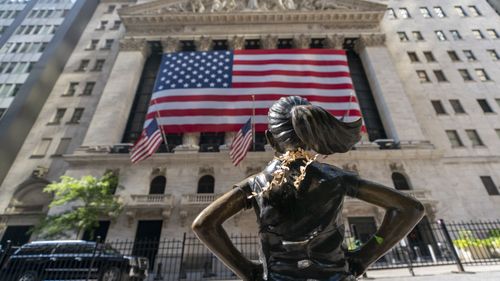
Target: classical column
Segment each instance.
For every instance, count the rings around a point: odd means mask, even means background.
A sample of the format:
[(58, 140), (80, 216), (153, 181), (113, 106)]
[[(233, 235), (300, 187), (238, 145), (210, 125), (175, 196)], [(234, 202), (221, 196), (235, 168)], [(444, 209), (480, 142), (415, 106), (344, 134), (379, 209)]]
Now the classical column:
[(310, 43), (311, 39), (310, 36), (309, 36), (302, 34), (294, 38), (294, 47), (300, 49), (305, 49), (310, 48)]
[(387, 49), (384, 45), (385, 39), (385, 35), (381, 34), (372, 34), (368, 35), (361, 35), (355, 44), (355, 50), (360, 57), (370, 85), (380, 116), (388, 137), (398, 142), (415, 141), (425, 141), (424, 137), (409, 99), (405, 92), (403, 85)]
[(261, 43), (262, 49), (275, 49), (277, 48), (278, 40), (278, 36), (272, 35), (268, 35), (261, 38)]
[(176, 52), (180, 50), (180, 40), (176, 38), (168, 37), (169, 38), (161, 39), (161, 43), (163, 51), (163, 53), (169, 53)]
[(145, 62), (150, 53), (150, 49), (146, 41), (142, 39), (125, 38), (120, 41), (120, 49), (94, 114), (88, 129), (84, 140), (82, 146), (91, 146), (108, 145), (121, 143), (127, 122), (141, 76)]

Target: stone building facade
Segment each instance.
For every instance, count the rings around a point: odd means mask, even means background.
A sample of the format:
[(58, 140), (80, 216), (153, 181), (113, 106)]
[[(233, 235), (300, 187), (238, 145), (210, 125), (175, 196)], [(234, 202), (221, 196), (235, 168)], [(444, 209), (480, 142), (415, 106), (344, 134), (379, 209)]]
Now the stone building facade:
[[(320, 160), (358, 173), (362, 177), (396, 188), (421, 200), (426, 207), (427, 221), (442, 218), (452, 220), (498, 219), (500, 212), (500, 117), (500, 86), (496, 80), (500, 77), (498, 29), (500, 18), (486, 1), (459, 0), (452, 3), (434, 0), (416, 1), (298, 1), (245, 1), (164, 0), (160, 1), (101, 1), (78, 43), (0, 188), (1, 232), (6, 234), (31, 226), (46, 213), (50, 197), (41, 193), (42, 186), (64, 174), (77, 177), (89, 174), (99, 176), (111, 170), (119, 175), (119, 187), (115, 193), (124, 201), (125, 209), (117, 220), (110, 222), (104, 218), (98, 232), (109, 240), (182, 236), (198, 212), (245, 177), (260, 170), (274, 155), (257, 135), (258, 145), (237, 168), (231, 164), (228, 148), (234, 133), (168, 135), (169, 145), (139, 164), (130, 164), (128, 150), (140, 132), (161, 55), (167, 52), (254, 48), (341, 48), (347, 50), (352, 76), (368, 131), (352, 152), (327, 157)], [(348, 197), (344, 211), (346, 224), (359, 226), (358, 231), (370, 232), (382, 221), (384, 211)], [(230, 233), (256, 232), (255, 217), (251, 210), (237, 215), (225, 225)], [(60, 108), (70, 112), (82, 108), (78, 121), (63, 115), (57, 124), (51, 122)], [(84, 92), (88, 82), (93, 83), (91, 92)], [(76, 84), (75, 94), (64, 94)], [(81, 68), (83, 62), (95, 69)]]

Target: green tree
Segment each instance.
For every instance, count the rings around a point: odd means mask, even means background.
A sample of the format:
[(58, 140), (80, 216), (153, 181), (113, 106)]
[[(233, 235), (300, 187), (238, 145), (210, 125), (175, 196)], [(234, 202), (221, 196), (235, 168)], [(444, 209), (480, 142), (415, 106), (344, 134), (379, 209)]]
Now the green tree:
[(59, 182), (55, 182), (46, 186), (43, 191), (54, 195), (54, 200), (50, 203), (49, 208), (60, 207), (66, 209), (58, 213), (46, 217), (34, 228), (33, 232), (45, 238), (55, 238), (67, 235), (67, 233), (76, 231), (76, 238), (79, 238), (82, 233), (87, 230), (91, 231), (98, 227), (100, 218), (106, 216), (112, 219), (118, 217), (124, 205), (113, 195), (118, 185), (118, 178), (114, 173), (109, 172), (99, 179), (92, 176), (85, 176), (80, 179), (76, 179), (68, 176), (62, 176)]

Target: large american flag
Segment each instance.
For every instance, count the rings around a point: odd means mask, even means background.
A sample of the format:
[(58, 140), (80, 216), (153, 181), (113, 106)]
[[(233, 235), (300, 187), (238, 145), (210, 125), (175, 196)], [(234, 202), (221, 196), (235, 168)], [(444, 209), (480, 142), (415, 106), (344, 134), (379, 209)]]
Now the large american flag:
[[(146, 119), (145, 127), (158, 115), (158, 121), (166, 133), (215, 132), (238, 131), (251, 115), (255, 106), (255, 128), (257, 132), (267, 130), (267, 116), (269, 107), (282, 96), (295, 95), (307, 98), (311, 103), (321, 106), (338, 118), (346, 122), (354, 121), (362, 117), (352, 85), (345, 51), (328, 49), (279, 49), (277, 50), (246, 50), (195, 52), (184, 52), (164, 54), (156, 81), (152, 98)], [(255, 102), (251, 99), (255, 95)]]

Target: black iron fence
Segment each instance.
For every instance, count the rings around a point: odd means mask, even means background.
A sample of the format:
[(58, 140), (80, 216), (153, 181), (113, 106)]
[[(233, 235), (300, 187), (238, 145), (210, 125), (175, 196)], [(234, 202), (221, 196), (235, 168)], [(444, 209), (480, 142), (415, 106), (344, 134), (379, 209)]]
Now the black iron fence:
[[(0, 253), (0, 280), (22, 280), (26, 281), (75, 279), (84, 280), (122, 280), (137, 268), (137, 261), (133, 261), (134, 257), (146, 257), (149, 262), (144, 268), (148, 276), (134, 275), (137, 280), (227, 280), (236, 279), (235, 275), (228, 269), (193, 235), (184, 234), (183, 238), (142, 241), (112, 241), (105, 243), (75, 244), (72, 249), (65, 241), (53, 248), (42, 250), (30, 257), (38, 263), (27, 262), (27, 255), (23, 258), (23, 252), (7, 245)], [(411, 272), (413, 267), (441, 265), (456, 265), (459, 270), (464, 270), (463, 265), (477, 265), (500, 264), (500, 221), (447, 223), (441, 220), (436, 223), (421, 223), (400, 243), (373, 265), (370, 269), (408, 268)], [(251, 260), (259, 260), (259, 248), (258, 235), (233, 235), (231, 238), (238, 249)], [(346, 232), (345, 243), (347, 249), (354, 250), (365, 242), (357, 240), (359, 230), (351, 226)], [(130, 256), (125, 260), (117, 258), (115, 250), (123, 255)], [(117, 279), (105, 279), (110, 276), (118, 276)], [(31, 273), (26, 277), (25, 272)]]

